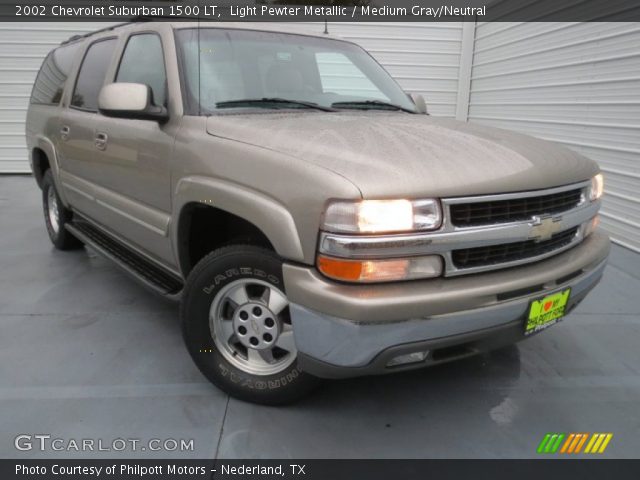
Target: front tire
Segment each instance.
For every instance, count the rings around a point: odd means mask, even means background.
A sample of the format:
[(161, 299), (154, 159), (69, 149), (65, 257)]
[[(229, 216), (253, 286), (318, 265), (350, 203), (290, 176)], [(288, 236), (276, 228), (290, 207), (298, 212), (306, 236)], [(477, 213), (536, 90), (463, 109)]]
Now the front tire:
[(51, 241), (56, 248), (62, 250), (69, 250), (82, 247), (83, 244), (66, 229), (65, 225), (71, 221), (72, 217), (72, 212), (64, 207), (56, 190), (51, 170), (47, 170), (43, 176), (42, 185), (42, 201), (46, 228)]
[(297, 366), (297, 353), (282, 274), (282, 262), (276, 254), (266, 249), (247, 245), (237, 245), (218, 249), (205, 257), (197, 264), (187, 279), (181, 305), (181, 318), (184, 338), (188, 349), (197, 366), (210, 381), (229, 394), (239, 399), (256, 403), (272, 405), (290, 403), (308, 394), (320, 380), (304, 372)]

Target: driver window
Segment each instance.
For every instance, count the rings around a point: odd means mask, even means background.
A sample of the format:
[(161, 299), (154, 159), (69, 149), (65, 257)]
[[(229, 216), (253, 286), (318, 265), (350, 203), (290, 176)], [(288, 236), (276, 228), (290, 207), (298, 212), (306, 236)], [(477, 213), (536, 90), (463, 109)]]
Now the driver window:
[(137, 34), (130, 37), (124, 51), (116, 78), (116, 82), (126, 82), (146, 84), (150, 87), (153, 93), (153, 100), (155, 105), (166, 105), (166, 91), (167, 85), (163, 51), (160, 37), (156, 34)]

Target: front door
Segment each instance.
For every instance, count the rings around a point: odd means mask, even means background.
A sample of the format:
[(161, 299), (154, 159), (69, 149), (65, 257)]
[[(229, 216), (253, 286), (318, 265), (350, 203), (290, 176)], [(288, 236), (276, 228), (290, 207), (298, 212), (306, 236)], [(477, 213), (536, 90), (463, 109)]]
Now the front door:
[[(171, 121), (161, 125), (157, 121), (114, 118), (98, 115), (96, 122), (94, 139), (96, 148), (95, 157), (101, 173), (99, 184), (103, 189), (99, 193), (105, 210), (103, 215), (108, 226), (142, 250), (164, 263), (170, 263), (173, 258), (168, 232), (171, 208), (170, 164), (174, 141), (174, 129)], [(131, 34), (126, 41), (113, 81), (145, 84), (151, 88), (154, 104), (167, 106), (167, 82), (162, 40), (157, 33), (144, 32)]]

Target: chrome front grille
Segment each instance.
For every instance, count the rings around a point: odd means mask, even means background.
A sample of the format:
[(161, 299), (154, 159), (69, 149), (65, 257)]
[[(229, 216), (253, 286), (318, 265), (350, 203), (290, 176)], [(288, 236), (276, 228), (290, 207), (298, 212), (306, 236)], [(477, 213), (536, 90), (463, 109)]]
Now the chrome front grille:
[(545, 195), (527, 196), (520, 198), (513, 198), (502, 200), (496, 200), (451, 204), (450, 209), (451, 223), (456, 226), (463, 227), (476, 226), (527, 220), (536, 215), (551, 215), (563, 212), (574, 208), (580, 203), (583, 191), (579, 188)]
[(565, 251), (583, 240), (586, 224), (596, 215), (599, 208), (599, 201), (593, 202), (588, 201), (590, 181), (544, 190), (443, 199), (445, 215), (449, 222), (442, 229), (473, 240), (459, 245), (452, 244), (450, 250), (444, 253), (447, 275), (451, 276), (493, 270), (537, 261)]
[[(388, 235), (350, 235), (321, 232), (319, 249), (321, 253), (339, 258), (360, 259), (398, 258), (428, 255), (442, 256), (444, 267), (443, 275), (450, 277), (511, 267), (537, 261), (553, 256), (578, 244), (583, 240), (589, 223), (598, 213), (601, 202), (588, 200), (590, 181), (575, 184), (542, 190), (492, 195), (446, 198), (442, 199), (443, 221), (442, 227), (435, 231)], [(461, 212), (482, 212), (482, 222), (479, 216)]]

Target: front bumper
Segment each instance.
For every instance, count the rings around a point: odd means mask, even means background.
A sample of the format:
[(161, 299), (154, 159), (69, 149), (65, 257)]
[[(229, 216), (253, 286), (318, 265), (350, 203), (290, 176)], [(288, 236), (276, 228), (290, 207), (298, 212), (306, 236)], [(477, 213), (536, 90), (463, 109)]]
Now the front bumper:
[[(301, 368), (318, 376), (335, 378), (383, 373), (444, 362), (524, 339), (524, 321), (530, 302), (555, 291), (569, 287), (573, 290), (566, 311), (573, 309), (599, 281), (603, 272), (610, 247), (608, 237), (600, 232), (595, 232), (574, 248), (546, 260), (514, 268), (460, 277), (377, 285), (347, 285), (327, 280), (314, 269), (286, 264), (283, 270)], [(387, 368), (388, 361), (401, 355), (426, 351), (430, 352), (423, 361)]]

